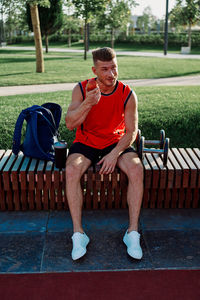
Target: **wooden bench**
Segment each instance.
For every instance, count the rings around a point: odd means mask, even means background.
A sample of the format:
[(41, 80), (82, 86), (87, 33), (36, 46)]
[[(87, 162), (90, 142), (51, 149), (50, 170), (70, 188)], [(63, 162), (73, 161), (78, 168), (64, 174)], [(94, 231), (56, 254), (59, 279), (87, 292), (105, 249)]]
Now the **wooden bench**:
[[(33, 159), (26, 157), (21, 153), (16, 157), (11, 150), (0, 150), (0, 211), (11, 210), (64, 210), (68, 209), (65, 192), (65, 171), (57, 169), (52, 162)], [(146, 153), (143, 160), (144, 172), (144, 194), (142, 208), (200, 208), (200, 148), (191, 149), (173, 148), (169, 152), (168, 164), (164, 168), (161, 158), (158, 154), (152, 154)], [(97, 209), (126, 208), (127, 180), (126, 175), (116, 168), (113, 174), (103, 176), (98, 173), (97, 167), (90, 167), (81, 179), (81, 183), (83, 191), (84, 205), (84, 209)]]

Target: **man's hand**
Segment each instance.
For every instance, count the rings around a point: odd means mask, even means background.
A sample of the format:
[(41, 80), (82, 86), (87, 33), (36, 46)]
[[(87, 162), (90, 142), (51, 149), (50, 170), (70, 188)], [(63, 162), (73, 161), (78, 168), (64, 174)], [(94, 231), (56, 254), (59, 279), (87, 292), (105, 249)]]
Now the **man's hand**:
[(118, 157), (111, 152), (110, 153), (104, 156), (97, 164), (100, 165), (102, 164), (102, 166), (99, 172), (99, 174), (110, 174), (114, 171), (117, 161)]
[(85, 101), (90, 105), (92, 106), (97, 104), (99, 101), (101, 97), (101, 95), (100, 88), (97, 86), (98, 87), (90, 91), (87, 91), (87, 85), (86, 87), (86, 97)]

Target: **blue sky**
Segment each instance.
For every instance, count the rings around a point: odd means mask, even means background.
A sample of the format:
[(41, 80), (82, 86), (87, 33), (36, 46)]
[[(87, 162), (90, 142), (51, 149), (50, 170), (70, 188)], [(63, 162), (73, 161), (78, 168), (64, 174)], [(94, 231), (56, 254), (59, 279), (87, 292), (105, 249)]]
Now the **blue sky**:
[[(152, 11), (152, 14), (156, 16), (157, 18), (161, 18), (165, 15), (166, 9), (166, 0), (136, 0), (137, 4), (138, 3), (140, 4), (135, 8), (133, 10), (133, 15), (142, 15), (144, 8), (147, 8), (145, 7), (150, 6)], [(170, 11), (174, 6), (176, 2), (176, 0), (168, 0), (169, 10)]]

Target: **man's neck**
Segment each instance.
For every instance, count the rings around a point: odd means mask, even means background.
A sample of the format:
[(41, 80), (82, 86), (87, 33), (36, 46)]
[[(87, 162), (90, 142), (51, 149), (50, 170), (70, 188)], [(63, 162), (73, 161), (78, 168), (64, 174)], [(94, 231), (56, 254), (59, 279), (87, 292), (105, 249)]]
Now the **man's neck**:
[(115, 85), (114, 83), (112, 86), (107, 86), (105, 85), (100, 82), (98, 82), (101, 93), (105, 94), (109, 94), (112, 93), (112, 92), (114, 89), (116, 85), (117, 81), (116, 79)]

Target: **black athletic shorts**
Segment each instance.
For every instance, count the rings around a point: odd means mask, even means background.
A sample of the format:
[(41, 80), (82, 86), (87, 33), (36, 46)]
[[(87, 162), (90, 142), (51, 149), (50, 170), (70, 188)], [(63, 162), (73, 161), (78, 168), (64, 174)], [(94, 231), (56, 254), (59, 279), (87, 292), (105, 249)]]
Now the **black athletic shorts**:
[[(79, 142), (74, 142), (76, 143), (73, 143), (69, 150), (68, 156), (69, 155), (75, 153), (79, 153), (83, 155), (90, 160), (91, 160), (92, 164), (95, 164), (100, 160), (106, 155), (111, 152), (116, 145), (118, 144), (116, 143), (111, 145), (103, 149), (98, 149), (91, 147)], [(132, 147), (130, 146), (121, 153), (120, 155), (122, 155), (129, 152), (135, 152), (136, 154), (136, 150)]]

